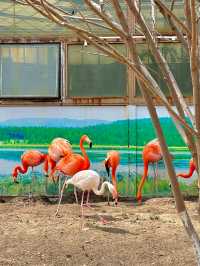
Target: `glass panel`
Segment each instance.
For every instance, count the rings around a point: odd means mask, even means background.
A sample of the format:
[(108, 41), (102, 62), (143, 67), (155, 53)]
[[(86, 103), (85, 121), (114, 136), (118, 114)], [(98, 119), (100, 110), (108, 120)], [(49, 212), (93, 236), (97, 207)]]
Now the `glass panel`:
[[(77, 96), (93, 97), (104, 96), (126, 96), (127, 76), (126, 66), (118, 63), (111, 58), (105, 56), (100, 52), (96, 51), (96, 49), (90, 46), (84, 47), (80, 45), (69, 45), (68, 50), (68, 93), (70, 97)], [(125, 46), (117, 44), (116, 43), (115, 47), (121, 52), (125, 53)]]
[[(172, 72), (174, 75), (179, 87), (182, 92), (184, 96), (192, 96), (192, 86), (190, 72), (190, 68), (189, 59), (184, 49), (181, 44), (177, 43), (163, 43), (159, 44), (161, 51), (163, 55), (166, 59)], [(170, 95), (168, 88), (162, 78), (162, 75), (158, 65), (155, 61), (149, 50), (145, 44), (138, 44), (138, 47), (137, 47), (140, 57), (149, 70), (156, 81), (164, 93), (168, 96)], [(138, 85), (137, 84), (136, 97), (141, 95)]]
[(167, 44), (162, 44), (161, 47), (163, 55), (167, 58), (167, 62), (169, 63), (169, 66), (174, 75), (179, 87), (182, 92), (184, 96), (192, 96), (192, 85), (190, 69), (190, 65), (189, 58), (187, 54), (181, 44), (175, 43), (176, 44), (169, 43)]
[[(69, 28), (61, 26), (53, 22), (36, 11), (30, 6), (21, 4), (24, 1), (4, 0), (0, 0), (0, 32), (1, 36), (8, 37), (27, 37), (36, 38), (42, 37), (42, 38), (51, 36), (51, 38), (64, 36), (65, 38), (70, 36), (73, 37), (74, 33)], [(71, 1), (61, 0), (48, 0), (48, 2), (54, 4), (58, 8), (63, 10), (69, 14), (74, 14), (77, 16), (91, 17), (93, 18), (97, 16), (84, 5), (84, 0), (75, 0)], [(92, 31), (100, 35), (106, 36), (115, 34), (110, 30), (97, 26), (92, 25)], [(82, 27), (88, 30), (88, 23), (85, 23), (81, 20), (76, 20), (72, 19), (73, 23), (78, 27)], [(112, 14), (114, 13), (112, 4), (107, 1), (106, 0), (105, 5), (106, 10)], [(122, 9), (126, 12), (127, 5), (122, 3)]]
[(59, 44), (8, 44), (2, 44), (0, 47), (0, 97), (58, 97), (59, 85)]
[[(173, 32), (168, 22), (163, 16), (159, 10), (159, 9), (155, 4), (155, 9), (156, 31), (157, 31), (163, 34), (172, 34)], [(149, 0), (141, 0), (140, 3), (140, 7), (142, 14), (144, 17), (148, 25), (148, 26), (152, 27), (151, 5), (151, 1)], [(183, 0), (173, 1), (173, 13), (180, 19), (181, 19), (183, 23), (185, 21), (184, 8), (184, 2)], [(169, 9), (171, 9), (172, 1), (170, 0), (166, 0), (162, 1)]]

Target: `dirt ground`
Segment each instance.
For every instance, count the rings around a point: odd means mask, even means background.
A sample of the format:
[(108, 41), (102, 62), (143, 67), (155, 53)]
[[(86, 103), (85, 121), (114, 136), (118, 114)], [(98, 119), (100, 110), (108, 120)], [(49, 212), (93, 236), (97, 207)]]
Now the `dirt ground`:
[[(27, 200), (15, 199), (5, 203), (0, 203), (0, 265), (13, 265), (17, 266), (30, 265), (49, 265), (75, 265), (79, 266), (94, 265), (98, 266), (117, 265), (132, 265), (136, 266), (163, 265), (185, 265), (192, 266), (196, 264), (193, 248), (176, 213), (173, 198), (158, 198), (145, 201), (143, 205), (139, 206), (132, 202), (120, 202), (119, 207), (107, 206), (106, 202), (93, 202), (91, 205), (93, 209), (84, 207), (85, 213), (83, 229), (81, 229), (80, 206), (70, 203), (62, 203), (59, 217), (54, 216), (57, 205), (54, 203), (49, 203), (39, 200), (32, 202), (27, 202)], [(200, 225), (195, 202), (186, 201), (186, 204), (192, 217), (193, 222), (200, 235)], [(99, 217), (96, 213), (103, 216), (107, 220), (107, 224), (101, 224)]]

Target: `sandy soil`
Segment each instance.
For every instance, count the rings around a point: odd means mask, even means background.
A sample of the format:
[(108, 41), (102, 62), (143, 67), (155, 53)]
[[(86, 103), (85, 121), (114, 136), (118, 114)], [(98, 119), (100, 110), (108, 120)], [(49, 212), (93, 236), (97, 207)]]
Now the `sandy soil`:
[[(60, 213), (60, 217), (55, 218), (54, 214), (57, 206), (54, 204), (46, 203), (40, 200), (35, 202), (28, 202), (24, 200), (15, 199), (6, 203), (0, 203), (0, 265), (13, 265), (17, 266), (30, 265), (49, 265), (75, 265), (79, 266), (94, 265), (98, 266), (117, 265), (138, 265), (142, 266), (155, 265), (187, 265), (192, 266), (196, 264), (193, 248), (176, 213), (173, 198), (148, 199), (141, 207), (131, 202), (120, 202), (119, 207), (107, 206), (105, 202), (92, 203), (93, 210), (85, 207), (84, 230), (81, 229), (80, 207), (75, 204), (65, 203), (61, 205)], [(188, 201), (186, 203), (196, 228), (200, 235), (200, 228), (199, 217), (196, 210), (196, 203)], [(104, 226), (100, 221), (97, 213), (107, 219), (108, 223)]]

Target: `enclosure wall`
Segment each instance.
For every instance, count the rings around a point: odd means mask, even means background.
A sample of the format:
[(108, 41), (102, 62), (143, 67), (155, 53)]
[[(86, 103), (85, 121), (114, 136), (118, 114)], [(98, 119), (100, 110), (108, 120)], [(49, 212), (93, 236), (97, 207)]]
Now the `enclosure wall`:
[[(31, 193), (39, 195), (53, 195), (58, 194), (58, 184), (54, 184), (50, 178), (45, 177), (42, 170), (42, 165), (34, 168), (32, 173), (31, 167), (26, 174), (19, 174), (18, 178), (19, 184), (13, 183), (12, 176), (13, 169), (17, 164), (21, 164), (20, 158), (24, 151), (32, 149), (37, 149), (44, 153), (47, 153), (48, 146), (55, 137), (62, 137), (68, 139), (72, 145), (74, 152), (80, 153), (79, 142), (80, 138), (83, 134), (87, 134), (91, 139), (93, 143), (93, 148), (91, 149), (85, 145), (86, 150), (91, 161), (91, 169), (97, 170), (103, 178), (108, 179), (103, 162), (106, 156), (107, 151), (114, 149), (120, 151), (121, 161), (117, 173), (118, 187), (121, 196), (135, 196), (136, 194), (138, 183), (143, 173), (143, 167), (142, 152), (144, 145), (156, 137), (147, 108), (143, 106), (130, 106), (104, 106), (54, 107), (0, 107), (0, 134), (1, 138), (0, 147), (0, 195), (27, 195)], [(170, 150), (174, 157), (173, 162), (177, 172), (187, 172), (189, 167), (189, 160), (191, 156), (177, 132), (169, 116), (164, 107), (158, 106), (157, 110)], [(169, 182), (163, 161), (158, 162), (158, 185), (153, 181), (154, 171), (153, 165), (149, 166), (148, 180), (144, 187), (144, 194), (153, 196), (171, 194)], [(187, 193), (193, 194), (197, 193), (196, 178), (196, 173), (191, 179), (180, 179), (181, 189)]]

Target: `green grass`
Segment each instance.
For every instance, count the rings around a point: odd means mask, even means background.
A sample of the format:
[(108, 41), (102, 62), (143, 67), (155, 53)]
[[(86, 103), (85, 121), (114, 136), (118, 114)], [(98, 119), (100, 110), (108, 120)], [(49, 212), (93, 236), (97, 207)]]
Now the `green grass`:
[[(26, 196), (30, 194), (37, 195), (58, 195), (59, 193), (58, 184), (54, 184), (51, 180), (49, 180), (44, 177), (40, 177), (33, 180), (27, 175), (18, 179), (20, 184), (13, 183), (12, 177), (7, 177), (0, 179), (0, 196), (8, 196), (6, 195), (15, 196)], [(152, 177), (148, 177), (148, 179), (145, 183), (142, 191), (142, 195), (151, 196), (164, 196), (168, 195), (168, 196), (172, 194), (168, 179), (158, 179), (157, 183), (157, 187), (155, 186), (154, 181)], [(121, 196), (132, 196), (136, 197), (137, 187), (140, 181), (141, 176), (136, 177), (132, 178), (128, 178), (125, 174), (122, 179), (118, 182), (118, 190)], [(192, 184), (188, 184), (180, 180), (179, 182), (181, 191), (189, 195), (198, 195), (198, 191), (196, 179)], [(73, 191), (73, 186), (69, 186), (65, 193)]]
[[(26, 196), (30, 194), (30, 193), (36, 196), (37, 195), (58, 195), (59, 193), (58, 184), (53, 183), (51, 180), (46, 179), (46, 177), (40, 177), (33, 180), (27, 175), (24, 177), (18, 177), (18, 182), (20, 183), (14, 183), (12, 179), (12, 177), (7, 177), (0, 179), (0, 196), (8, 196), (6, 195), (15, 196)], [(71, 191), (74, 189), (70, 186), (67, 191)]]
[[(168, 196), (173, 194), (169, 185), (170, 183), (168, 179), (158, 179), (157, 183), (157, 187), (154, 183), (154, 181), (152, 177), (148, 177), (148, 179), (145, 183), (142, 191), (142, 195), (151, 196)], [(121, 196), (133, 196), (135, 197), (137, 192), (136, 187), (136, 179), (135, 177), (129, 181), (127, 177), (118, 182), (118, 189)], [(186, 183), (180, 180), (179, 183), (180, 188), (183, 193), (190, 195), (198, 195), (198, 192), (197, 183), (195, 180), (194, 182), (190, 184), (186, 184)], [(137, 185), (139, 184), (140, 180), (141, 177), (137, 177)]]

